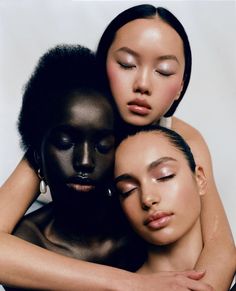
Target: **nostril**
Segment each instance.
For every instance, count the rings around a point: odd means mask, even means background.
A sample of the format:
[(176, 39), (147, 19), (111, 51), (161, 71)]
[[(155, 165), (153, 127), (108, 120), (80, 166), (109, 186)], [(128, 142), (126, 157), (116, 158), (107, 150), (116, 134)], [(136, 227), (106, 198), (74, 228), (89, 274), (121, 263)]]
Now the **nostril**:
[(146, 88), (139, 87), (135, 89), (135, 93), (138, 93), (144, 95), (150, 96), (151, 94), (150, 90)]
[(142, 208), (145, 212), (146, 211), (150, 208), (145, 204), (142, 204)]
[(86, 173), (90, 173), (94, 170), (95, 166), (93, 162), (92, 161), (90, 162), (86, 162), (86, 163), (81, 161), (81, 162), (77, 160), (76, 162), (75, 160), (74, 167), (77, 172)]

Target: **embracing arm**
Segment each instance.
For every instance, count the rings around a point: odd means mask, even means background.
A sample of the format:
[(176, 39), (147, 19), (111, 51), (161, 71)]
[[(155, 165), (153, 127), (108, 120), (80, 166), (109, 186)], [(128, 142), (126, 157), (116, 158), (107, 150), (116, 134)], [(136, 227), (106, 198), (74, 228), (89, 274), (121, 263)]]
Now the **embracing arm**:
[(32, 202), (36, 199), (38, 191), (38, 178), (33, 169), (29, 165), (28, 161), (24, 157), (17, 166), (14, 171), (4, 184), (0, 187), (0, 232), (11, 233), (18, 222), (22, 217)]
[[(205, 268), (207, 272), (204, 280), (212, 285), (216, 290), (223, 291), (228, 290), (232, 281), (236, 266), (236, 251), (235, 246), (229, 224), (214, 180), (210, 155), (206, 145), (204, 145), (204, 141), (202, 141), (202, 149), (199, 143), (198, 148), (203, 154), (197, 158), (199, 158), (201, 163), (206, 171), (206, 175), (208, 183), (207, 194), (202, 197), (202, 212), (201, 216), (204, 247), (200, 257), (196, 265), (196, 269), (201, 269)], [(203, 165), (204, 161), (206, 165)]]
[(206, 195), (202, 196), (202, 208), (201, 217), (204, 246), (201, 254), (196, 265), (196, 270), (206, 270), (206, 274), (202, 280), (210, 284), (218, 291), (224, 291), (228, 290), (234, 274), (236, 266), (236, 253), (235, 246), (229, 224), (214, 180), (211, 158), (208, 148), (204, 140), (198, 131), (187, 125), (181, 123), (181, 127), (183, 130), (176, 129), (186, 140), (189, 144), (191, 148), (197, 164), (203, 166), (207, 179), (208, 186)]
[(192, 271), (186, 272), (165, 272), (157, 274), (145, 275), (137, 274), (106, 266), (81, 261), (60, 255), (36, 246), (10, 234), (19, 220), (23, 215), (28, 207), (36, 197), (38, 185), (38, 179), (34, 172), (29, 166), (26, 160), (23, 159), (17, 167), (11, 176), (0, 189), (0, 283), (10, 286), (31, 288), (43, 290), (82, 290), (120, 290), (124, 291), (139, 290), (157, 291), (174, 290), (191, 290), (211, 291), (211, 288), (199, 280), (204, 274)]

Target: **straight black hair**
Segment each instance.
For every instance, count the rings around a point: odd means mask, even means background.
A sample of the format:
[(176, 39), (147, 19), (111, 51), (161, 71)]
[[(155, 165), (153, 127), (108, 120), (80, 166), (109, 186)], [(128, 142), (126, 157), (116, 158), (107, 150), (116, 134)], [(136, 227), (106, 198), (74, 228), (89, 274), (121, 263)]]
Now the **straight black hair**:
[[(104, 32), (99, 42), (96, 55), (102, 71), (103, 76), (107, 79), (106, 66), (106, 63), (108, 51), (115, 37), (116, 33), (121, 27), (130, 22), (137, 19), (144, 19), (153, 18), (159, 16), (162, 20), (170, 25), (179, 35), (183, 42), (184, 49), (185, 63), (185, 68), (183, 78), (184, 84), (179, 98), (172, 105), (170, 109), (166, 112), (165, 117), (168, 117), (173, 115), (178, 105), (182, 99), (185, 93), (189, 83), (191, 74), (192, 61), (192, 57), (190, 45), (187, 35), (183, 26), (180, 22), (171, 12), (166, 9), (162, 7), (156, 7), (152, 5), (146, 4), (134, 6), (122, 12), (113, 19), (107, 27)], [(108, 80), (105, 82), (109, 82)]]

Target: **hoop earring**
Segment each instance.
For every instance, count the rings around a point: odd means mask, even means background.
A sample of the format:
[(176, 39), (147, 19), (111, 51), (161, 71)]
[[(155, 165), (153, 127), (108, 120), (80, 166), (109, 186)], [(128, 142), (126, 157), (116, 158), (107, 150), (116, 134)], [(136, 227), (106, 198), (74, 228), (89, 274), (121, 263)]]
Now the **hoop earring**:
[(43, 177), (41, 176), (40, 169), (38, 169), (38, 177), (39, 177), (41, 181), (40, 182), (40, 194), (46, 194), (47, 190), (47, 187), (46, 182), (45, 182)]

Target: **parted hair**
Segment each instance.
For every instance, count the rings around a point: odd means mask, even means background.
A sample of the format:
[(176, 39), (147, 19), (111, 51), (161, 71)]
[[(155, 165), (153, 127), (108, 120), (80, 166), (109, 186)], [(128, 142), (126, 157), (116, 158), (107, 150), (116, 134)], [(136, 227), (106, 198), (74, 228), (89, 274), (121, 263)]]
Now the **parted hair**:
[(170, 25), (179, 35), (183, 42), (184, 53), (185, 61), (185, 66), (183, 78), (184, 84), (179, 98), (173, 103), (171, 107), (165, 115), (165, 117), (172, 116), (177, 108), (185, 93), (188, 86), (190, 80), (192, 63), (192, 58), (191, 49), (188, 37), (184, 28), (180, 21), (168, 10), (162, 7), (156, 7), (152, 5), (146, 4), (142, 4), (127, 9), (122, 12), (115, 17), (106, 28), (99, 42), (97, 49), (96, 55), (100, 64), (103, 76), (106, 76), (106, 62), (108, 51), (112, 44), (114, 40), (117, 31), (126, 24), (134, 20), (139, 19), (146, 19), (153, 18), (159, 16), (162, 20)]

